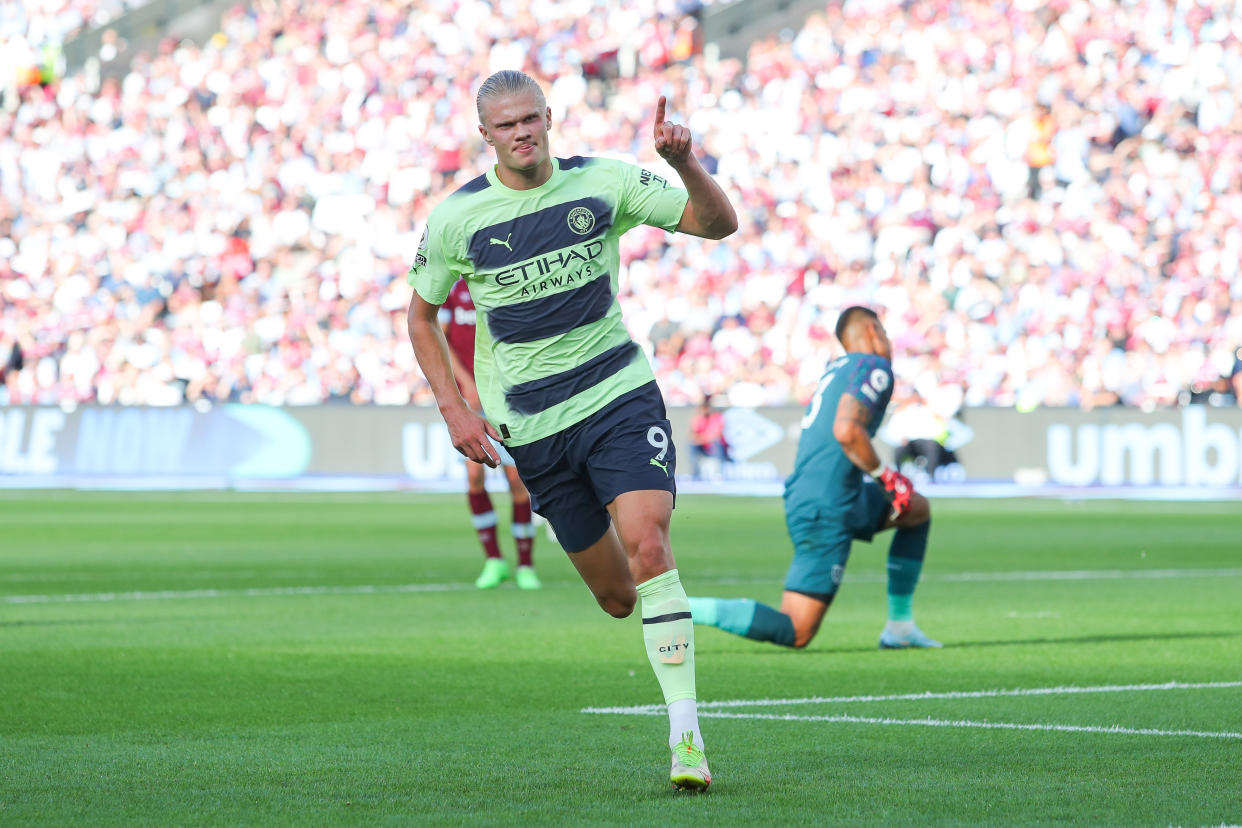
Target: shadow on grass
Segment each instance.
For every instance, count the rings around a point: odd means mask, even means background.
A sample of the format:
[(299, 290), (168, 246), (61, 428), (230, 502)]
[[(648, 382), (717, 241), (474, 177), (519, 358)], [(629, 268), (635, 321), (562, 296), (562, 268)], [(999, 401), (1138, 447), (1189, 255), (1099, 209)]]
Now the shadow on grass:
[(1045, 637), (1026, 639), (960, 642), (944, 645), (955, 648), (1043, 644), (1082, 644), (1182, 640), (1235, 638), (1242, 637), (1242, 632), (1234, 631), (1225, 632), (1180, 632), (1089, 635), (1059, 638)]
[(200, 620), (200, 616), (165, 616), (167, 617), (117, 618), (63, 619), (33, 620), (0, 620), (0, 628), (37, 627), (73, 626), (77, 625), (86, 626), (94, 625), (159, 623), (192, 620)]
[[(956, 649), (988, 647), (1042, 645), (1051, 644), (1100, 644), (1131, 642), (1237, 638), (1242, 637), (1242, 632), (1231, 631), (1227, 632), (1189, 632), (1114, 634), (1089, 635), (1066, 637), (1045, 637), (1020, 639), (944, 642), (944, 649)], [(878, 651), (878, 647), (843, 647), (814, 650), (824, 654), (852, 653)]]

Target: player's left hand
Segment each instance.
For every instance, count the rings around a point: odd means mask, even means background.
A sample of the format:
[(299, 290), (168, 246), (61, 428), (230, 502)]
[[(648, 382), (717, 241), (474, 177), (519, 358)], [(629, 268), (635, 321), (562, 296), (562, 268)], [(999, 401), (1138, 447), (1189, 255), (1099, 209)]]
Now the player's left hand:
[(656, 152), (675, 169), (690, 160), (692, 149), (692, 135), (687, 127), (665, 120), (666, 106), (666, 97), (661, 95), (656, 106), (654, 122), (654, 139)]
[(882, 487), (892, 506), (894, 519), (899, 517), (909, 509), (914, 488), (911, 482), (907, 477), (893, 469), (885, 467), (876, 473), (875, 477)]

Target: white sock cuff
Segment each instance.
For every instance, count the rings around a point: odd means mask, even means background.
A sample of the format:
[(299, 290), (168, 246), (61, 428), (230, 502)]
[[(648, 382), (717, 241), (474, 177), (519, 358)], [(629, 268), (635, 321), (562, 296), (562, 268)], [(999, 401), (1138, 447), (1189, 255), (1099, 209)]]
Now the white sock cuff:
[(491, 511), (485, 513), (472, 515), (472, 522), (474, 529), (479, 530), (493, 528), (497, 525), (498, 521), (495, 511)]

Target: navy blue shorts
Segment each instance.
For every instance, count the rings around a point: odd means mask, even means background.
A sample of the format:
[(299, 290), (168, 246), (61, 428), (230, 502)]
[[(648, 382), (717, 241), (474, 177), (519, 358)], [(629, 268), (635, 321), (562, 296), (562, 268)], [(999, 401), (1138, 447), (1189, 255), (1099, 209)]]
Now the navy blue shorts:
[(826, 601), (837, 592), (854, 539), (869, 542), (877, 532), (884, 529), (892, 513), (892, 508), (881, 487), (873, 482), (864, 481), (846, 513), (786, 514), (787, 529), (794, 546), (794, 556), (786, 577), (784, 589)]
[(518, 471), (531, 496), (532, 509), (549, 521), (562, 547), (569, 553), (585, 550), (603, 536), (612, 521), (605, 507), (622, 493), (644, 490), (665, 490), (675, 495), (676, 452), (664, 403), (657, 384), (653, 382), (625, 394), (591, 416), (561, 432), (525, 445), (509, 447)]

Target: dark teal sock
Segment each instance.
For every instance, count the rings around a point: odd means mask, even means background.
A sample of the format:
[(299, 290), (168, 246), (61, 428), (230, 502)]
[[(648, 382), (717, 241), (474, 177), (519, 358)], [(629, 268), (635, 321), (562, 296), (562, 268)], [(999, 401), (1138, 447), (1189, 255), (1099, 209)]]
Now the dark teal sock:
[(756, 640), (767, 641), (783, 646), (792, 647), (796, 638), (792, 619), (787, 615), (766, 605), (755, 603), (755, 611), (749, 630), (745, 633), (746, 637)]
[(791, 618), (775, 609), (750, 599), (695, 598), (690, 599), (694, 622), (714, 626), (725, 631), (759, 641), (766, 641), (785, 646), (793, 646), (795, 633)]
[(888, 576), (889, 620), (912, 620), (911, 599), (919, 579), (925, 555), (931, 520), (914, 527), (905, 527), (897, 529), (890, 545), (887, 567)]

